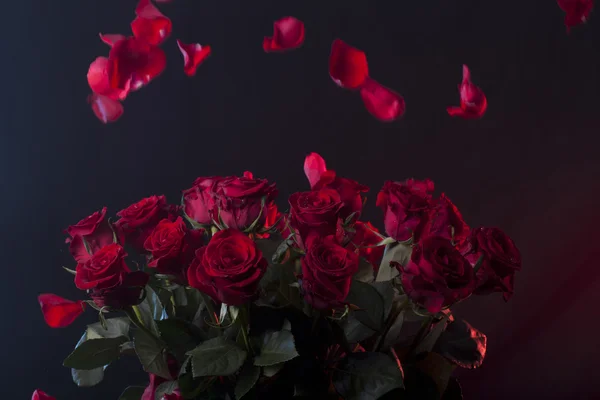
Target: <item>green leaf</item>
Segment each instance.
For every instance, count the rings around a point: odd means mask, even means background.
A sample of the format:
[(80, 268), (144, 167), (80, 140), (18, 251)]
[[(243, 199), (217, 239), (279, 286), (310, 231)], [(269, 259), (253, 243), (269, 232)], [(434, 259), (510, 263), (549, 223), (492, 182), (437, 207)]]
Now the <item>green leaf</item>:
[(370, 283), (378, 292), (381, 296), (383, 300), (384, 304), (384, 320), (387, 320), (391, 311), (394, 299), (395, 292), (394, 291), (394, 286), (392, 281), (388, 281), (384, 282), (376, 282)]
[(177, 359), (182, 360), (185, 358), (185, 353), (195, 347), (198, 343), (195, 337), (195, 332), (188, 322), (180, 319), (168, 319), (160, 321), (156, 321), (161, 337), (167, 345), (169, 349), (173, 352)]
[(359, 310), (353, 311), (353, 315), (363, 324), (372, 329), (378, 331), (382, 328), (384, 320), (384, 300), (376, 288), (366, 283), (354, 280), (353, 280), (349, 293), (345, 301), (350, 304), (357, 306)]
[(373, 336), (377, 332), (362, 324), (354, 315), (350, 315), (345, 322), (343, 326), (344, 333), (348, 342), (351, 343), (356, 343), (361, 342)]
[(260, 354), (255, 357), (254, 365), (261, 366), (268, 366), (280, 363), (286, 362), (298, 356), (298, 353), (295, 347), (293, 334), (288, 329), (276, 332), (266, 332), (263, 336), (262, 341), (262, 345), (260, 350)]
[(196, 399), (200, 393), (204, 392), (210, 385), (213, 379), (209, 377), (199, 378), (194, 378), (191, 373), (187, 373), (179, 377), (178, 382), (179, 389), (184, 399)]
[(134, 347), (140, 361), (145, 371), (159, 376), (165, 379), (171, 379), (171, 375), (169, 370), (163, 345), (150, 335), (142, 330), (136, 330), (134, 336)]
[(235, 396), (237, 400), (241, 400), (241, 398), (249, 392), (254, 386), (258, 380), (260, 373), (260, 367), (254, 366), (248, 363), (247, 362), (241, 370), (238, 376), (237, 381), (235, 387)]
[(433, 351), (440, 354), (456, 365), (463, 368), (475, 368), (480, 367), (485, 357), (487, 341), (486, 335), (473, 327), (467, 322), (463, 320), (456, 320), (448, 324), (445, 331), (440, 336)]
[(121, 395), (120, 394), (119, 400), (140, 400), (145, 390), (145, 387), (135, 386), (130, 386), (125, 389)]
[(83, 370), (91, 370), (96, 368), (103, 367), (119, 357), (120, 353), (120, 346), (129, 340), (124, 336), (114, 338), (108, 338), (90, 339), (85, 341), (70, 354), (63, 362), (63, 366)]
[(381, 353), (373, 353), (366, 352), (362, 353), (354, 353), (349, 355), (336, 370), (333, 377), (333, 382), (337, 392), (346, 400), (370, 400), (377, 399), (394, 389), (400, 389), (404, 387), (403, 376), (396, 362), (390, 357)]
[(374, 269), (372, 265), (365, 259), (361, 257), (359, 260), (359, 267), (358, 272), (354, 275), (353, 279), (366, 283), (370, 283), (374, 281)]
[(88, 370), (81, 370), (72, 368), (71, 373), (73, 381), (79, 387), (91, 387), (96, 385), (102, 381), (104, 377), (104, 373), (105, 367), (101, 367)]
[(268, 378), (270, 378), (274, 376), (279, 372), (281, 371), (285, 364), (286, 363), (278, 363), (280, 364), (276, 364), (269, 366), (267, 366), (263, 367), (263, 375)]
[(87, 326), (87, 339), (108, 338), (115, 338), (121, 336), (129, 337), (130, 320), (128, 318), (120, 317), (118, 318), (112, 318), (106, 319), (106, 329), (102, 327), (101, 323), (95, 323)]
[(462, 388), (457, 378), (453, 377), (450, 377), (448, 384), (444, 393), (441, 400), (463, 400)]
[(155, 394), (155, 400), (162, 400), (165, 395), (168, 394), (172, 394), (173, 392), (174, 391), (178, 389), (178, 381), (169, 381), (161, 383), (156, 389)]
[(415, 354), (431, 352), (434, 346), (440, 337), (440, 336), (446, 327), (449, 314), (448, 314), (433, 326), (433, 328), (425, 335), (421, 341), (414, 350)]
[(410, 259), (412, 252), (412, 248), (410, 245), (403, 243), (393, 243), (387, 245), (380, 266), (376, 279), (376, 281), (388, 281), (393, 279), (400, 274), (397, 269), (390, 266), (390, 262), (393, 261), (397, 262), (401, 265), (406, 265)]
[(243, 350), (233, 341), (229, 341), (222, 337), (219, 337), (209, 340), (203, 343), (186, 354), (192, 356), (192, 371), (194, 377), (205, 376), (226, 376), (234, 374), (242, 365), (246, 359), (247, 353)]
[(405, 315), (406, 311), (402, 310), (398, 315), (395, 320), (392, 324), (385, 337), (381, 350), (386, 351), (394, 346), (399, 340), (400, 335), (404, 324)]

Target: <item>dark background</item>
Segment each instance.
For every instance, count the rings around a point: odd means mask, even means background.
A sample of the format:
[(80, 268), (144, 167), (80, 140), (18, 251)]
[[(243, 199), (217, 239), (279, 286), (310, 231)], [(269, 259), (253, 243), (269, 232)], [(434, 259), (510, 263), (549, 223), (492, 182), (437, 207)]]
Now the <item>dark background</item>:
[[(482, 369), (460, 372), (466, 399), (592, 399), (599, 395), (598, 304), (600, 300), (599, 223), (598, 90), (600, 15), (566, 35), (562, 12), (554, 1), (491, 1), (459, 0), (407, 1), (176, 0), (159, 8), (174, 21), (173, 35), (163, 46), (170, 60), (163, 76), (126, 100), (124, 117), (115, 124), (104, 126), (94, 116), (85, 101), (88, 91), (86, 75), (90, 61), (109, 50), (97, 37), (98, 32), (127, 34), (136, 0), (41, 1), (23, 0), (4, 3), (1, 29), (4, 79), (1, 113), (0, 160), (3, 219), (1, 242), (2, 267), (1, 376), (4, 397), (26, 400), (37, 386), (61, 399), (116, 399), (126, 384), (144, 384), (146, 377), (135, 360), (121, 360), (108, 369), (104, 383), (93, 389), (78, 389), (61, 363), (95, 315), (91, 312), (71, 327), (52, 331), (43, 321), (35, 296), (41, 292), (54, 292), (70, 299), (82, 297), (61, 265), (72, 266), (61, 230), (106, 204), (111, 214), (149, 194), (164, 194), (174, 203), (198, 175), (238, 174), (247, 169), (279, 183), (282, 206), (290, 193), (308, 188), (302, 169), (305, 154), (319, 151), (333, 170), (371, 186), (366, 216), (381, 227), (381, 215), (374, 205), (377, 191), (385, 179), (430, 178), (453, 199), (471, 225), (497, 225), (512, 236), (523, 253), (523, 270), (517, 277), (515, 297), (506, 305), (499, 296), (471, 298), (455, 311), (488, 335), (488, 354)], [(367, 52), (372, 77), (405, 95), (408, 110), (402, 120), (389, 124), (380, 123), (366, 112), (357, 94), (337, 88), (328, 75), (327, 64), (331, 41), (338, 37)], [(490, 109), (482, 120), (470, 121), (449, 118), (444, 108), (457, 103), (462, 63), (470, 65), (474, 82), (486, 91)], [(262, 37), (272, 33), (272, 21), (289, 14), (306, 22), (307, 36), (303, 48), (284, 54), (263, 54)], [(175, 39), (212, 45), (213, 53), (192, 80), (184, 75)]]

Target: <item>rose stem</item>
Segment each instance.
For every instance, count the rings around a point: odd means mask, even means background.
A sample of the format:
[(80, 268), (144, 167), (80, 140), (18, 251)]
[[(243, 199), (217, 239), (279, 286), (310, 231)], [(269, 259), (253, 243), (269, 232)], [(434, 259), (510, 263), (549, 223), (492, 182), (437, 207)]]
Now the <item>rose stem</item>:
[(239, 324), (242, 335), (247, 351), (253, 356), (253, 350), (249, 342), (248, 333), (247, 329), (249, 325), (249, 320), (248, 305), (242, 305), (239, 309), (239, 314), (238, 316)]
[(200, 291), (199, 292), (206, 306), (211, 319), (216, 326), (220, 336), (222, 335), (222, 331), (219, 328), (220, 325), (211, 297)]
[(400, 314), (408, 304), (408, 298), (400, 304), (400, 305), (396, 307), (389, 317), (385, 328), (374, 344), (373, 351), (379, 351), (384, 342), (384, 340), (389, 331)]

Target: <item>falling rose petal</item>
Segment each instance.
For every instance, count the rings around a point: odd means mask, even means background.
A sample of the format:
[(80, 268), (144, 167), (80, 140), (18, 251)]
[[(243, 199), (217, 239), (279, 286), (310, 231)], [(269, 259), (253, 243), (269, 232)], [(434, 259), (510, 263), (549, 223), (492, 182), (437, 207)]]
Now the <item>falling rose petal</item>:
[(93, 93), (88, 97), (88, 101), (91, 105), (93, 111), (97, 118), (101, 120), (104, 123), (114, 122), (120, 118), (124, 111), (123, 105), (119, 101), (111, 99), (112, 98), (99, 94)]
[(132, 31), (135, 37), (144, 40), (148, 43), (154, 45), (160, 45), (171, 34), (172, 28), (171, 20), (159, 11), (150, 0), (140, 0), (136, 9), (136, 18), (131, 24)]
[(105, 57), (99, 57), (90, 64), (87, 76), (88, 83), (91, 89), (94, 93), (101, 94), (116, 100), (117, 99), (123, 100), (126, 98), (130, 88), (130, 81), (127, 82), (124, 89), (115, 89), (111, 87), (110, 78), (113, 72), (114, 62)]
[(568, 32), (571, 28), (583, 23), (587, 22), (593, 8), (593, 0), (557, 0), (558, 6), (566, 13), (564, 22)]
[(310, 183), (311, 189), (320, 181), (322, 174), (327, 171), (326, 164), (325, 160), (317, 153), (313, 152), (308, 155), (305, 159), (304, 166), (304, 171), (306, 176)]
[(116, 42), (109, 52), (109, 59), (114, 62), (115, 67), (111, 76), (111, 88), (118, 89), (124, 90), (129, 84), (132, 90), (138, 90), (160, 74), (166, 68), (166, 56), (164, 52), (160, 47), (149, 44), (143, 40), (132, 37)]
[(487, 100), (485, 95), (482, 90), (471, 82), (471, 75), (467, 66), (463, 64), (463, 78), (462, 83), (458, 86), (460, 94), (460, 107), (453, 106), (446, 108), (449, 115), (454, 117), (456, 116), (465, 119), (474, 119), (481, 118), (484, 114), (487, 108)]
[(360, 93), (365, 106), (369, 113), (381, 121), (388, 122), (393, 121), (404, 114), (405, 110), (405, 102), (402, 96), (394, 91), (380, 84), (371, 78), (367, 78), (360, 90)]
[(332, 45), (329, 61), (329, 73), (334, 82), (343, 88), (352, 89), (356, 89), (363, 85), (368, 75), (368, 68), (367, 59), (365, 53), (347, 44), (339, 39), (335, 39)]
[(56, 398), (51, 396), (39, 389), (38, 389), (33, 392), (33, 394), (31, 400), (56, 400)]
[(211, 53), (211, 46), (202, 46), (198, 43), (186, 44), (183, 43), (179, 40), (177, 40), (177, 44), (183, 56), (184, 60), (184, 70), (185, 74), (191, 77), (195, 75), (197, 68)]
[(54, 294), (39, 294), (38, 299), (45, 321), (51, 328), (61, 328), (69, 325), (78, 317), (82, 314), (85, 308), (85, 303), (82, 301), (74, 301), (68, 300)]
[(263, 41), (263, 48), (265, 52), (273, 52), (289, 50), (297, 48), (303, 44), (305, 35), (305, 30), (304, 23), (294, 17), (288, 16), (289, 17), (284, 17), (274, 22), (274, 31), (272, 37), (265, 37)]
[(111, 47), (117, 42), (127, 38), (123, 35), (119, 34), (104, 34), (100, 33), (99, 36), (100, 38), (103, 42)]

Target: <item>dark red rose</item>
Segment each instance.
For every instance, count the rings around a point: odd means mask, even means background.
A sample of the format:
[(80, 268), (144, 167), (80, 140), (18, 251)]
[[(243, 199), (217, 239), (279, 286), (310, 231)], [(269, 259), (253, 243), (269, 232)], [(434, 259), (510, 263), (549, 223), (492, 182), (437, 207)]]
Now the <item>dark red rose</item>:
[(152, 233), (146, 240), (144, 244), (145, 249), (152, 254), (152, 260), (148, 263), (148, 267), (155, 268), (160, 274), (169, 274), (179, 277), (192, 259), (195, 251), (201, 245), (203, 230), (188, 230), (182, 218), (179, 217), (173, 222), (167, 219), (161, 220)]
[(488, 294), (494, 292), (502, 292), (505, 300), (508, 301), (513, 293), (515, 272), (521, 270), (521, 256), (519, 251), (511, 238), (498, 228), (491, 228), (481, 227), (473, 230), (461, 248), (461, 251), (467, 260), (474, 266), (479, 258), (483, 255), (483, 261), (476, 273), (477, 283), (475, 294)]
[(86, 241), (91, 252), (93, 254), (103, 247), (114, 242), (114, 236), (113, 231), (105, 217), (107, 208), (105, 207), (100, 211), (94, 213), (78, 222), (77, 224), (70, 226), (64, 231), (72, 237), (66, 240), (67, 243), (70, 243), (69, 250), (77, 262), (84, 262), (92, 256), (85, 247), (84, 240)]
[(218, 232), (212, 237), (208, 245), (197, 250), (196, 256), (188, 270), (188, 281), (191, 286), (209, 295), (214, 299), (226, 304), (238, 306), (253, 300), (256, 296), (259, 282), (266, 271), (268, 264), (252, 239), (238, 230), (232, 229), (227, 229)]
[(377, 271), (382, 260), (385, 249), (385, 246), (366, 248), (367, 247), (376, 245), (384, 239), (381, 235), (378, 234), (378, 230), (368, 222), (362, 222), (358, 221), (354, 225), (355, 232), (351, 240), (351, 248), (359, 248), (359, 255), (369, 261), (376, 271)]
[(387, 181), (378, 195), (377, 200), (377, 206), (383, 209), (384, 213), (384, 221), (386, 233), (391, 237), (399, 241), (405, 241), (413, 237), (414, 242), (418, 241), (424, 228), (426, 227), (431, 206), (431, 193), (434, 188), (434, 184), (430, 180), (420, 181), (410, 179), (404, 182), (397, 182)]
[(120, 218), (115, 225), (125, 238), (125, 241), (134, 247), (137, 251), (143, 251), (146, 238), (150, 235), (158, 223), (164, 218), (174, 221), (177, 217), (177, 207), (168, 204), (164, 195), (159, 196), (153, 195), (133, 204), (117, 213)]
[(357, 254), (344, 248), (337, 244), (335, 237), (329, 236), (315, 241), (309, 247), (306, 254), (302, 259), (302, 290), (305, 301), (317, 309), (323, 310), (338, 307), (342, 305), (348, 294), (353, 276), (358, 270), (359, 258)]
[(430, 223), (428, 229), (428, 234), (434, 236), (440, 236), (452, 241), (455, 244), (460, 244), (466, 239), (470, 232), (470, 229), (463, 219), (461, 214), (458, 209), (444, 193), (432, 203), (432, 207), (430, 215)]
[(244, 230), (250, 227), (258, 218), (258, 223), (254, 226), (261, 229), (265, 224), (267, 217), (268, 208), (274, 204), (274, 200), (278, 192), (274, 184), (270, 184), (266, 179), (254, 179), (252, 173), (246, 171), (242, 177), (229, 177), (216, 181), (213, 187), (216, 204), (216, 209), (213, 210), (213, 218), (217, 221), (222, 221), (229, 228)]
[(290, 209), (289, 222), (292, 228), (297, 232), (304, 243), (308, 244), (308, 237), (314, 235), (323, 237), (336, 233), (339, 212), (343, 205), (337, 191), (328, 188), (313, 191), (294, 193), (289, 198)]
[(317, 153), (311, 153), (305, 158), (304, 169), (305, 173), (309, 181), (312, 190), (318, 190), (324, 188), (328, 188), (337, 191), (344, 206), (340, 209), (340, 217), (344, 219), (354, 213), (354, 219), (357, 220), (360, 216), (363, 206), (363, 196), (360, 194), (369, 190), (367, 186), (362, 185), (357, 182), (346, 178), (338, 177), (334, 170), (327, 170), (325, 160)]
[(213, 185), (224, 178), (218, 177), (199, 177), (194, 182), (193, 187), (184, 191), (182, 201), (185, 214), (191, 219), (197, 222), (198, 224), (207, 226), (212, 224), (213, 212), (215, 208), (215, 201), (213, 193)]
[(431, 313), (437, 313), (443, 308), (448, 307), (460, 300), (464, 299), (471, 295), (475, 287), (475, 278), (473, 268), (469, 262), (462, 255), (446, 238), (430, 236), (423, 239), (418, 245), (413, 248), (411, 258), (405, 267), (393, 262), (401, 274), (401, 280), (405, 293), (416, 303), (424, 307)]
[(79, 263), (76, 268), (75, 285), (82, 290), (88, 290), (92, 298), (98, 306), (122, 307), (133, 304), (137, 304), (140, 294), (148, 279), (147, 275), (141, 271), (131, 272), (124, 260), (126, 254), (123, 248), (117, 244), (109, 244), (98, 251), (88, 260), (84, 263)]

